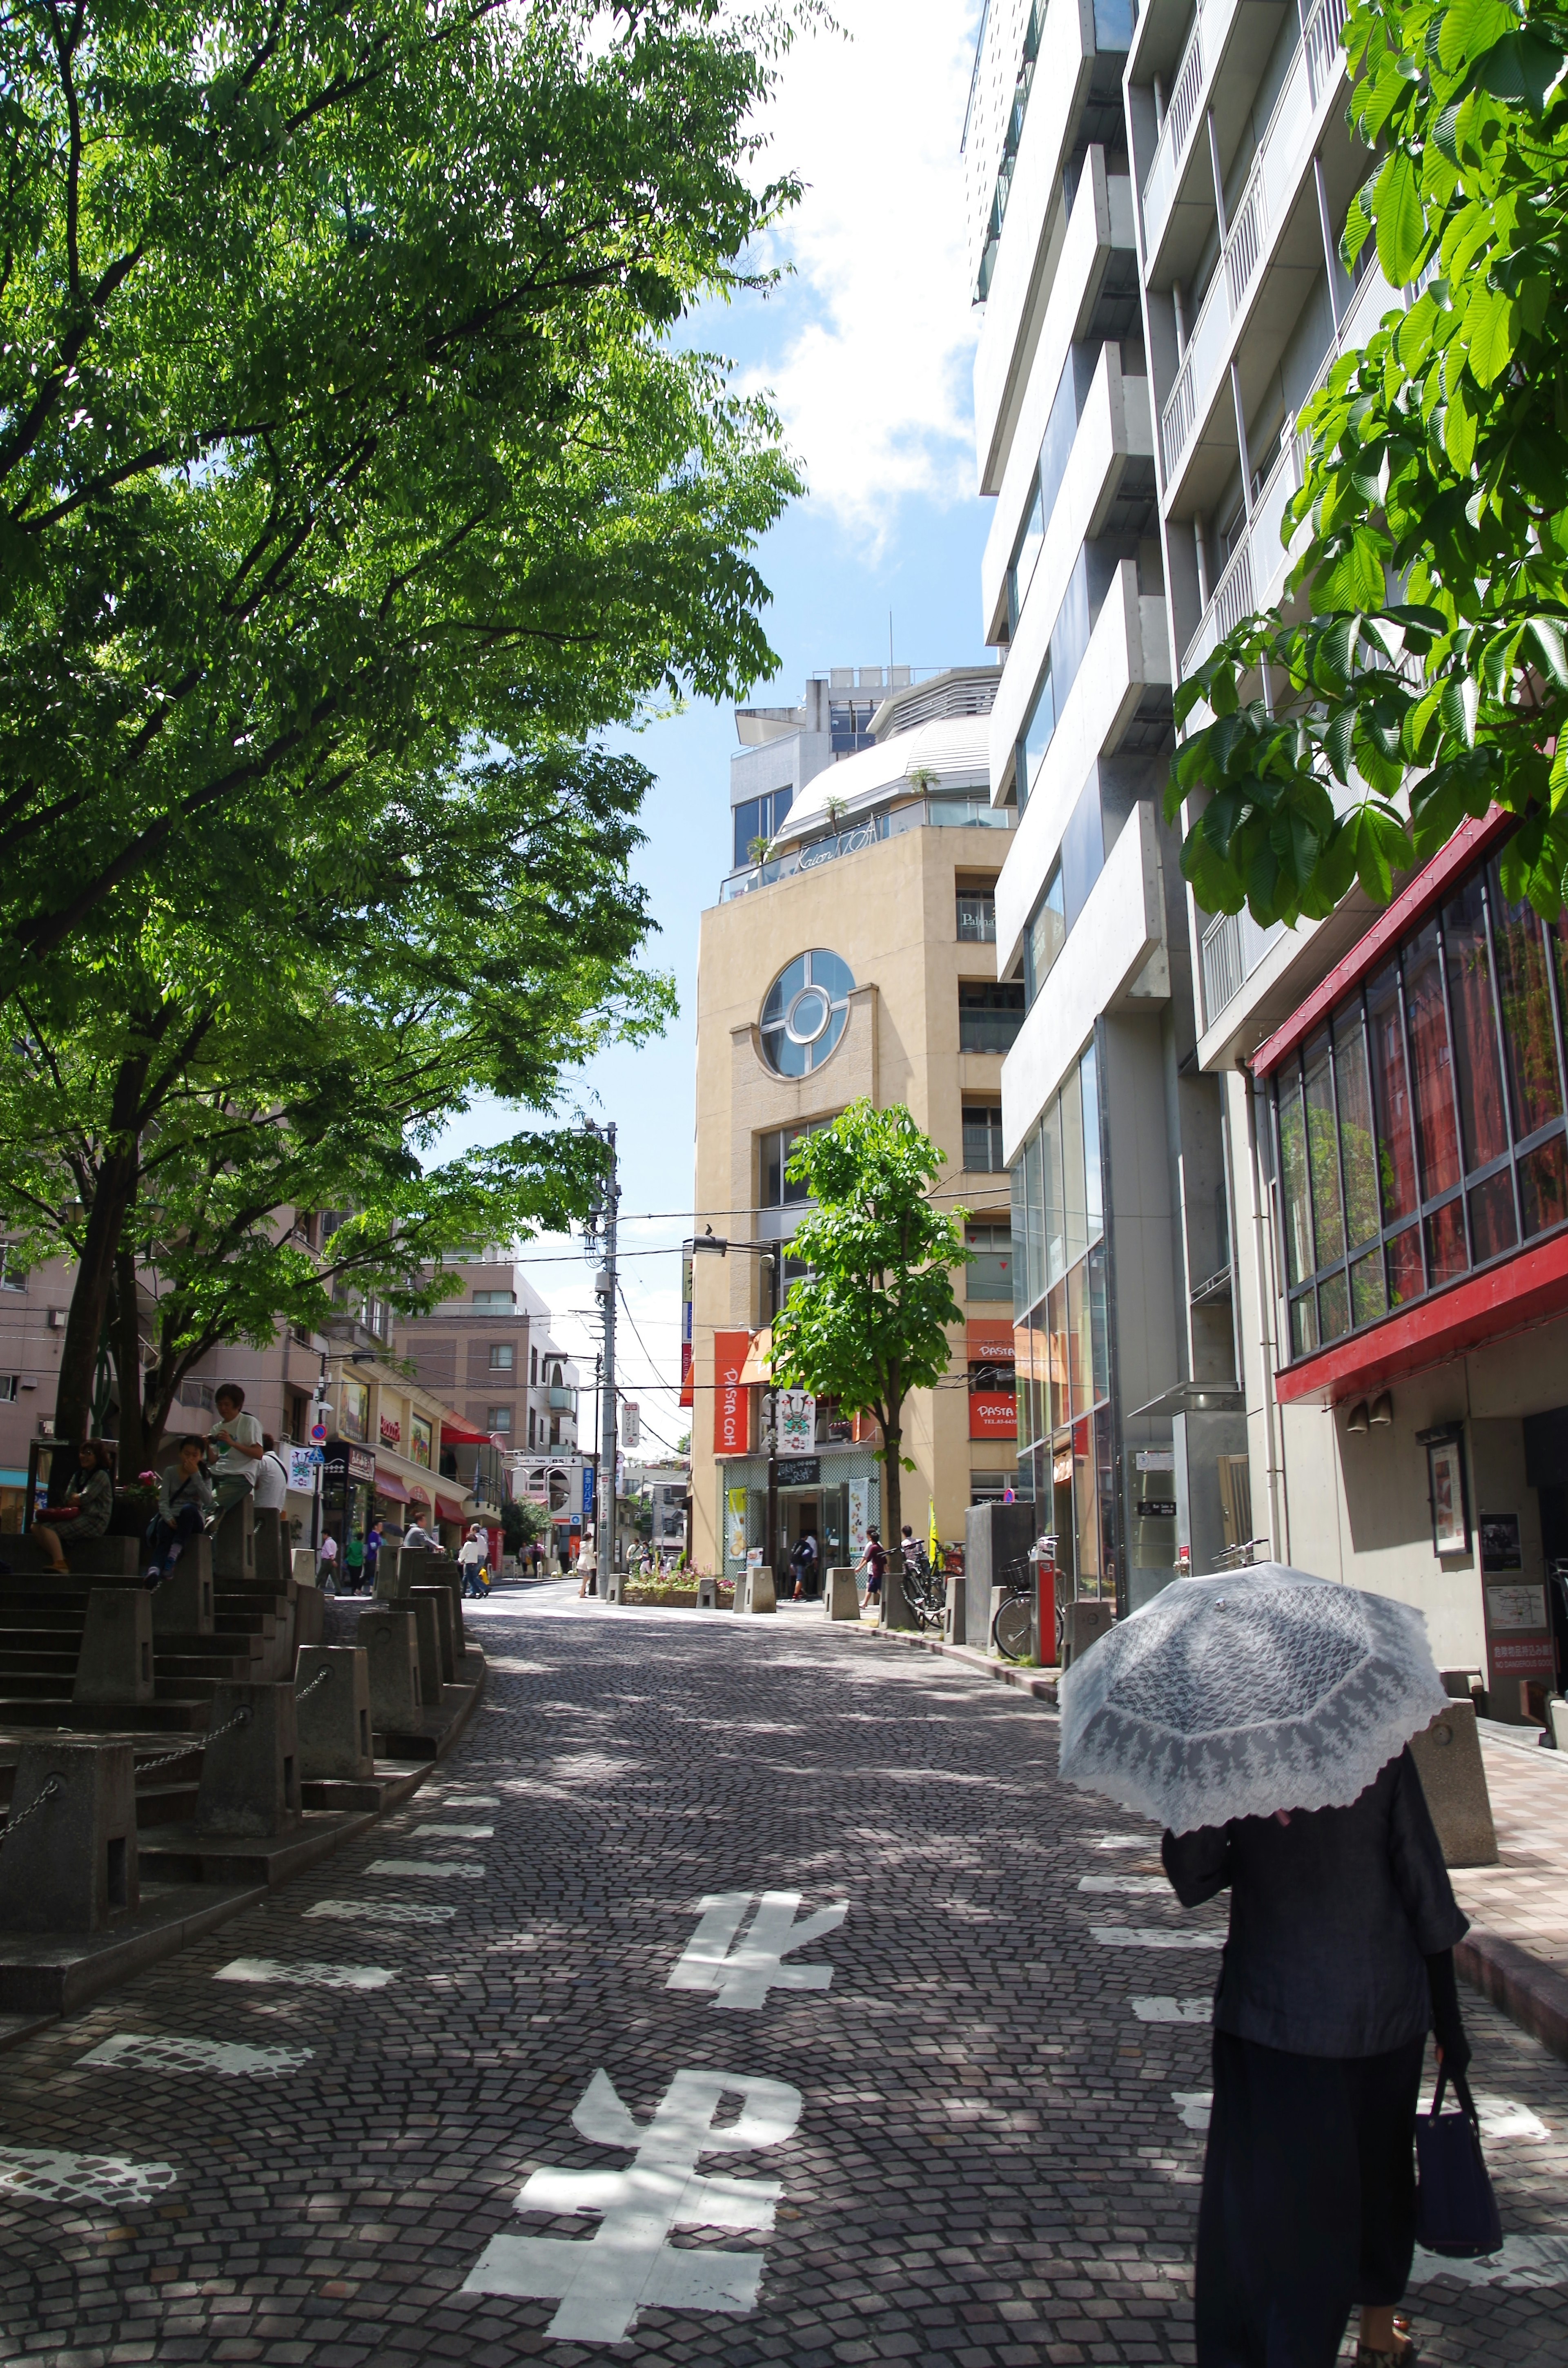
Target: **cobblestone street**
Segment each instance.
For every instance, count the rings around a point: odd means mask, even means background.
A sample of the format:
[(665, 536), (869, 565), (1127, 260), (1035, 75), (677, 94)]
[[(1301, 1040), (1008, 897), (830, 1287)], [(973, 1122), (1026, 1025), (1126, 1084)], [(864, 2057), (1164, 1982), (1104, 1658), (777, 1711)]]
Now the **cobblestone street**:
[[(570, 1583), (476, 1608), (489, 1685), (464, 1742), (405, 1807), (270, 1901), (0, 2061), (1, 2358), (53, 2363), (246, 2362), (327, 2368), (622, 2357), (734, 2363), (1160, 2362), (1190, 2358), (1189, 2271), (1209, 2079), (1207, 2017), (1223, 1909), (1185, 1916), (1163, 1883), (1150, 1829), (1056, 1783), (1054, 1715), (964, 1668), (787, 1611), (772, 1621), (579, 1606)], [(1425, 2358), (1455, 2362), (1568, 2362), (1568, 2070), (1471, 1993), (1464, 1994), (1508, 2250), (1413, 2289)]]

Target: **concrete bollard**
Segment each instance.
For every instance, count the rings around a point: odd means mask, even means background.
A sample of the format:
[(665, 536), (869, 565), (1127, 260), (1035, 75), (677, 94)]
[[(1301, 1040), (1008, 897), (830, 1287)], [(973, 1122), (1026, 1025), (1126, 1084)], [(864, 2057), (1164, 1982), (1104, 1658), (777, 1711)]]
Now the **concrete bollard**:
[(1499, 1854), (1473, 1702), (1453, 1700), (1410, 1745), (1447, 1865), (1459, 1867), (1497, 1864)]
[(825, 1572), (823, 1602), (824, 1618), (829, 1622), (859, 1620), (860, 1603), (855, 1579), (854, 1565), (828, 1566)]
[(290, 1834), (298, 1826), (301, 1809), (299, 1754), (294, 1688), (291, 1682), (220, 1683), (214, 1688), (210, 1727), (197, 1801), (195, 1829), (199, 1832), (271, 1838)]
[(253, 1506), (255, 1572), (259, 1582), (281, 1586), (291, 1577), (292, 1542), (281, 1511), (276, 1508), (256, 1508)]
[(966, 1582), (964, 1574), (951, 1574), (947, 1577), (943, 1625), (944, 1640), (949, 1643), (962, 1645), (966, 1640)]
[(211, 1534), (213, 1576), (221, 1588), (225, 1581), (254, 1581), (256, 1576), (255, 1508), (249, 1491), (223, 1513)]
[(295, 1546), (292, 1551), (290, 1561), (290, 1573), (297, 1585), (302, 1588), (318, 1586), (317, 1564), (318, 1560), (316, 1550), (310, 1547)]
[[(449, 1590), (439, 1585), (410, 1588), (408, 1600), (412, 1602), (427, 1601), (435, 1611), (439, 1646), (439, 1683), (456, 1682), (456, 1661), (452, 1625), (451, 1600)], [(440, 1698), (438, 1687), (428, 1698), (438, 1702)], [(422, 1691), (427, 1691), (425, 1684), (422, 1661)]]
[[(135, 1803), (134, 1748), (129, 1741), (62, 1740), (22, 1742), (0, 1857), (0, 1930), (90, 1932), (106, 1930), (119, 1914), (134, 1913), (140, 1905)], [(51, 1798), (35, 1806), (51, 1785)]]
[(151, 1596), (153, 1635), (212, 1635), (214, 1629), (213, 1579), (210, 1540), (204, 1535), (187, 1542), (176, 1565)]
[(1551, 1697), (1547, 1704), (1550, 1727), (1557, 1751), (1568, 1753), (1568, 1702), (1560, 1697)]
[[(1113, 1603), (1093, 1600), (1077, 1600), (1064, 1606), (1062, 1653), (1062, 1666), (1064, 1670), (1114, 1624), (1115, 1611)], [(1042, 1648), (1040, 1656), (1042, 1662), (1046, 1656)]]
[(403, 1600), (413, 1588), (425, 1585), (442, 1585), (448, 1588), (452, 1600), (454, 1653), (460, 1661), (467, 1648), (463, 1623), (460, 1568), (451, 1557), (439, 1550), (401, 1547), (389, 1554), (383, 1550), (379, 1567), (376, 1592), (378, 1600), (390, 1603)]
[(716, 1578), (704, 1577), (698, 1579), (697, 1608), (700, 1610), (717, 1610), (719, 1606), (718, 1583)]
[(155, 1697), (153, 1653), (153, 1600), (143, 1588), (109, 1587), (91, 1588), (73, 1692), (73, 1702), (118, 1705), (150, 1703)]
[(748, 1566), (736, 1580), (735, 1611), (749, 1613), (774, 1613), (777, 1608), (773, 1572), (768, 1566)]
[(422, 1588), (411, 1591), (404, 1602), (415, 1636), (421, 1703), (426, 1711), (440, 1704), (442, 1685), (440, 1633), (437, 1610), (432, 1599), (436, 1590)]
[(301, 1781), (325, 1779), (364, 1782), (374, 1775), (368, 1654), (362, 1647), (314, 1645), (301, 1652), (295, 1691)]
[(610, 1603), (625, 1605), (626, 1598), (627, 1576), (623, 1572), (599, 1573), (597, 1589), (600, 1600)]
[(421, 1694), (417, 1636), (412, 1611), (401, 1604), (363, 1611), (356, 1634), (367, 1652), (372, 1726), (380, 1734), (408, 1732), (420, 1725), (424, 1706)]

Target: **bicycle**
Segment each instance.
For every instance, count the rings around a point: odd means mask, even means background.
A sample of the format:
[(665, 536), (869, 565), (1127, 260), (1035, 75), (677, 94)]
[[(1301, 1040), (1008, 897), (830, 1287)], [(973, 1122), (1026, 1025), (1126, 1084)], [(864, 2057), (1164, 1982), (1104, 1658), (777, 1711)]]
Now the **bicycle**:
[(928, 1627), (941, 1628), (945, 1623), (947, 1592), (945, 1573), (934, 1571), (925, 1548), (921, 1547), (917, 1552), (913, 1566), (906, 1562), (901, 1577), (903, 1599), (923, 1632)]
[(1267, 1549), (1270, 1541), (1266, 1537), (1252, 1539), (1222, 1550), (1212, 1565), (1213, 1573), (1220, 1574), (1250, 1567), (1257, 1557), (1254, 1550), (1261, 1547)]
[(1028, 1659), (1033, 1640), (1036, 1586), (1035, 1567), (1027, 1558), (1010, 1563), (1004, 1567), (1003, 1583), (1007, 1591), (992, 1622), (992, 1642), (1000, 1656), (1015, 1662)]

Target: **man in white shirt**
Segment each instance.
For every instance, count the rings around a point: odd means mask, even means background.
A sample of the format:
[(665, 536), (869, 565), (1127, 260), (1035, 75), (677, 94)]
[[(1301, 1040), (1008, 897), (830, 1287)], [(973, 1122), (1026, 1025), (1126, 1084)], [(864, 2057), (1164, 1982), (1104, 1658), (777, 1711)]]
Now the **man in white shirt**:
[(263, 1456), (258, 1466), (255, 1488), (255, 1503), (257, 1510), (271, 1509), (281, 1513), (285, 1512), (288, 1486), (287, 1469), (273, 1436), (263, 1433)]
[(464, 1595), (481, 1596), (484, 1591), (480, 1583), (480, 1571), (484, 1560), (484, 1550), (477, 1525), (473, 1525), (459, 1549), (458, 1559), (461, 1568), (461, 1590)]
[(264, 1453), (264, 1434), (258, 1418), (244, 1412), (244, 1392), (237, 1383), (222, 1384), (215, 1394), (215, 1405), (220, 1419), (209, 1434), (209, 1455), (217, 1457), (211, 1469), (219, 1520), (242, 1496), (254, 1491)]

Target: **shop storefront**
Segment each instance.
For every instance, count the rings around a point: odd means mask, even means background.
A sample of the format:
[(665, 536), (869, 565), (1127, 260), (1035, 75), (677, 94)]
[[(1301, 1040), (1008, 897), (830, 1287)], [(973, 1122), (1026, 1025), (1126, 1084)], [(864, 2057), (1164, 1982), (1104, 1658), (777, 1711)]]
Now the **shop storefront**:
[(375, 1455), (366, 1447), (337, 1438), (327, 1442), (324, 1452), (323, 1502), (323, 1531), (336, 1538), (341, 1554), (355, 1532), (367, 1533), (372, 1517), (376, 1481)]

